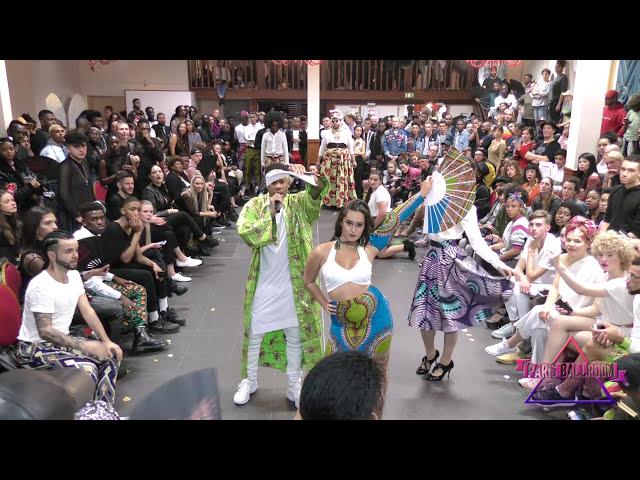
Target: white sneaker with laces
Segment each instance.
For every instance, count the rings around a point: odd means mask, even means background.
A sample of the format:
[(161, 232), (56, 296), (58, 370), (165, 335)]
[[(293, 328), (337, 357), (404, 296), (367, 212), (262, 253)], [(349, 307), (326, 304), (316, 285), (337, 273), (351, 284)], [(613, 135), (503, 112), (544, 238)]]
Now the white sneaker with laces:
[(251, 381), (245, 378), (238, 385), (238, 389), (234, 396), (233, 400), (235, 404), (240, 405), (244, 405), (249, 401), (251, 394), (255, 393), (258, 387), (257, 381)]
[(515, 333), (515, 327), (513, 323), (509, 322), (498, 329), (493, 331), (491, 335), (494, 338), (498, 339), (502, 339), (507, 338), (511, 336)]
[(186, 257), (186, 261), (184, 261), (176, 260), (176, 265), (179, 267), (195, 267), (199, 266), (203, 263), (202, 260), (198, 259), (194, 259), (190, 257)]
[(301, 379), (298, 379), (294, 381), (289, 381), (288, 385), (287, 398), (290, 402), (294, 403), (296, 408), (299, 408), (299, 402), (301, 390)]
[(184, 276), (180, 273), (177, 273), (177, 274), (171, 277), (173, 281), (178, 282), (188, 282), (192, 281), (192, 278), (190, 277)]
[(521, 386), (529, 390), (532, 390), (538, 383), (542, 379), (538, 378), (520, 378), (518, 382)]
[(509, 353), (513, 353), (517, 351), (517, 347), (510, 348), (508, 345), (507, 340), (503, 338), (503, 340), (499, 343), (489, 346), (485, 347), (485, 352), (489, 354), (494, 356), (498, 356), (503, 355)]

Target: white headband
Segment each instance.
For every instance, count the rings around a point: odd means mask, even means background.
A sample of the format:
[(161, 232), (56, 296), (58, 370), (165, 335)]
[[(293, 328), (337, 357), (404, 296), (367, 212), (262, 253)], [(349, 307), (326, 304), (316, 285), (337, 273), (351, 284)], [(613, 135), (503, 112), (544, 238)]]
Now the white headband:
[(293, 172), (280, 169), (275, 169), (266, 173), (265, 177), (265, 181), (267, 186), (283, 178), (292, 176), (300, 179), (317, 187), (317, 183), (314, 176), (310, 175), (303, 175), (297, 174)]

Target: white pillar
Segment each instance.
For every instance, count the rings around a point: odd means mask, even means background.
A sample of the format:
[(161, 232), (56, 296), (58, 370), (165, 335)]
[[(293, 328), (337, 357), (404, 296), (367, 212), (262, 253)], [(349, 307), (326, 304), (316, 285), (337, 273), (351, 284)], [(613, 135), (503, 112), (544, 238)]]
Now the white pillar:
[(597, 150), (597, 143), (600, 133), (605, 94), (608, 89), (612, 60), (578, 60), (576, 64), (575, 84), (571, 88), (573, 92), (570, 132), (567, 150), (567, 167), (577, 171), (577, 158), (581, 153), (588, 152), (595, 154)]
[(0, 129), (3, 133), (3, 135), (13, 118), (7, 73), (5, 60), (0, 60), (0, 125)]
[(307, 134), (309, 140), (319, 140), (320, 107), (320, 65), (307, 65)]

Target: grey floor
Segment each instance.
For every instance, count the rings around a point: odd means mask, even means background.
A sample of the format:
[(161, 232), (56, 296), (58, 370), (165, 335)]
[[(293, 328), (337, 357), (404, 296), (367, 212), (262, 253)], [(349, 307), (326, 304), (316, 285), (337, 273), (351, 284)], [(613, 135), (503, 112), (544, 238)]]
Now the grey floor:
[[(179, 333), (163, 336), (171, 341), (170, 348), (162, 352), (127, 358), (129, 373), (118, 383), (116, 407), (121, 416), (128, 416), (137, 403), (156, 388), (172, 378), (190, 371), (212, 367), (217, 369), (223, 419), (283, 420), (292, 418), (295, 412), (290, 411), (285, 397), (287, 381), (284, 373), (269, 369), (259, 370), (259, 389), (248, 404), (240, 407), (233, 405), (232, 398), (239, 380), (242, 339), (242, 304), (251, 251), (240, 239), (235, 229), (226, 229), (220, 237), (223, 241), (212, 256), (204, 258), (204, 264), (188, 273), (193, 278), (187, 294), (173, 298), (171, 303), (189, 322)], [(421, 249), (413, 263), (402, 253), (397, 259), (375, 260), (373, 282), (390, 301), (395, 324), (389, 369), (389, 384), (383, 418), (400, 420), (419, 419), (490, 419), (513, 420), (563, 418), (562, 411), (546, 412), (540, 407), (524, 405), (527, 391), (518, 385), (519, 374), (515, 372), (515, 366), (501, 365), (483, 351), (485, 346), (495, 342), (486, 327), (480, 326), (461, 333), (454, 356), (455, 366), (449, 379), (439, 383), (431, 383), (416, 375), (415, 370), (424, 352), (418, 331), (408, 326), (406, 319), (417, 276)], [(316, 241), (329, 241), (336, 215), (332, 212), (323, 210), (314, 234)], [(442, 351), (442, 336), (436, 336), (437, 348)], [(325, 313), (326, 330), (329, 323)]]

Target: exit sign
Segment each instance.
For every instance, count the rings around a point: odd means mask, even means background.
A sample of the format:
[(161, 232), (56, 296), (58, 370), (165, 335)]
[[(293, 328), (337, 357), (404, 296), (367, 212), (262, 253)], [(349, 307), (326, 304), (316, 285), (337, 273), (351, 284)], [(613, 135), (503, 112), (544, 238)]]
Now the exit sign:
[(415, 93), (413, 92), (405, 92), (404, 94), (404, 98), (407, 99), (414, 99), (415, 97)]

